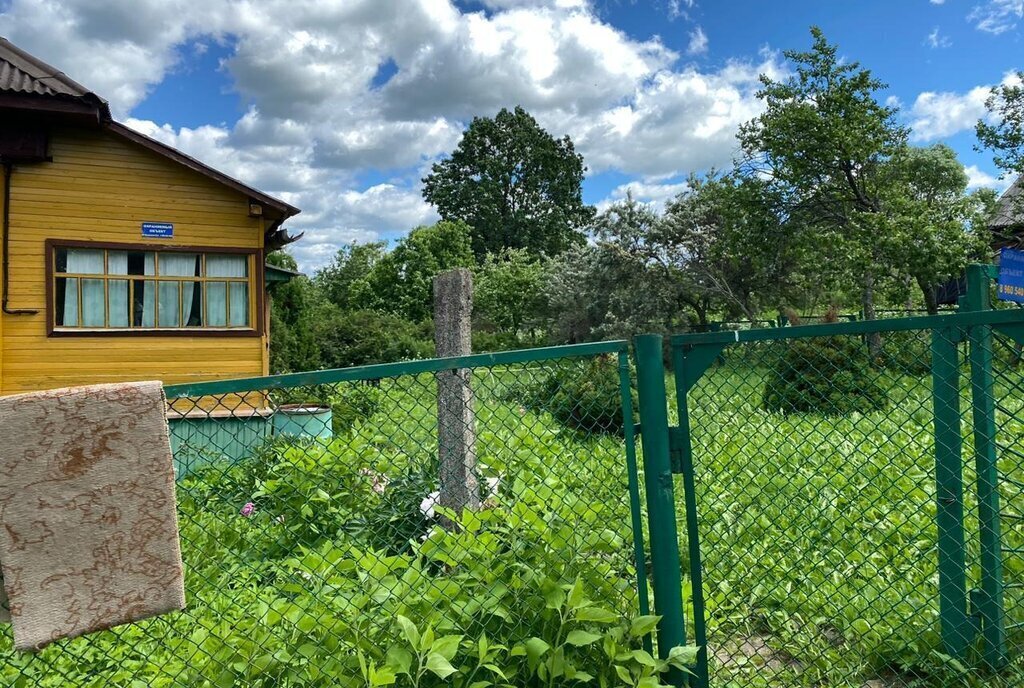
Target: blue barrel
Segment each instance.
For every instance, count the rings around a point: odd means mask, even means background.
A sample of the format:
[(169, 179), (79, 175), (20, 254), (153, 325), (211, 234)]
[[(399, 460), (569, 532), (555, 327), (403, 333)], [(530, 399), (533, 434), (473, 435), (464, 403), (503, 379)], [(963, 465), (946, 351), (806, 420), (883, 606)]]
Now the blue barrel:
[(296, 437), (309, 437), (328, 440), (333, 439), (332, 419), (332, 411), (330, 407), (305, 404), (291, 404), (278, 407), (273, 416), (273, 430), (275, 435), (288, 435)]

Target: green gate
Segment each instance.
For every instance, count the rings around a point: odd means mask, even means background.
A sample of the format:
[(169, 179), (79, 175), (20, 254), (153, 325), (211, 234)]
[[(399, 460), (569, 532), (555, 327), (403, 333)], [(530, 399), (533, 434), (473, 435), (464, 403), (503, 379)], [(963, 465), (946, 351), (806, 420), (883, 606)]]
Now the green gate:
[[(968, 292), (958, 314), (674, 336), (669, 340), (673, 370), (664, 418), (650, 412), (666, 389), (654, 380), (662, 368), (661, 337), (637, 338), (638, 384), (649, 509), (655, 608), (664, 617), (659, 632), (670, 646), (687, 640), (701, 648), (691, 686), (1019, 686), (1024, 676), (1024, 366), (1019, 363), (1024, 331), (1024, 310), (989, 310), (991, 267), (971, 266)], [(670, 570), (672, 556), (680, 557), (682, 576)], [(652, 502), (652, 490), (661, 490), (662, 508)], [(674, 518), (686, 517), (677, 541)]]

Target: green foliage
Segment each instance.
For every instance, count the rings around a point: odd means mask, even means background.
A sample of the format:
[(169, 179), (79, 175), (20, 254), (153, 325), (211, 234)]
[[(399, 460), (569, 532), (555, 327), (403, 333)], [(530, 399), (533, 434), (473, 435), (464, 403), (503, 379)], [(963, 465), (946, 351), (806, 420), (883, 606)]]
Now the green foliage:
[(923, 377), (931, 375), (932, 371), (931, 338), (928, 331), (907, 331), (905, 332), (891, 332), (883, 335), (882, 347), (878, 356), (877, 363), (897, 374)]
[(396, 315), (413, 322), (421, 322), (431, 318), (433, 313), (433, 278), (442, 272), (461, 267), (471, 267), (475, 264), (470, 242), (470, 229), (465, 223), (443, 221), (434, 225), (415, 228), (376, 263), (366, 278), (369, 288), (364, 307)]
[(990, 95), (986, 102), (989, 117), (977, 121), (976, 133), (981, 148), (989, 149), (996, 153), (995, 162), (999, 167), (1007, 172), (1024, 175), (1024, 71), (1018, 71), (1013, 79), (1005, 79), (1003, 83), (992, 88)]
[[(481, 265), (475, 270), (473, 309), (475, 318), (493, 326), (500, 332), (517, 337), (521, 334), (528, 334), (531, 342), (536, 341), (538, 329), (543, 325), (543, 319), (546, 312), (546, 301), (543, 289), (545, 262), (523, 249), (507, 249), (498, 254), (488, 254)], [(485, 352), (492, 349), (478, 349)]]
[(365, 309), (374, 299), (368, 278), (386, 253), (386, 245), (383, 241), (365, 244), (353, 243), (341, 247), (332, 262), (318, 271), (314, 278), (314, 283), (324, 298), (344, 311)]
[(480, 261), (487, 253), (498, 253), (507, 248), (521, 248), (535, 255), (557, 255), (571, 246), (583, 243), (582, 230), (593, 216), (593, 208), (583, 203), (581, 188), (585, 168), (569, 137), (554, 139), (522, 107), (512, 110), (502, 109), (494, 118), (478, 117), (473, 119), (457, 147), (448, 158), (433, 165), (431, 172), (424, 180), (423, 196), (445, 220), (466, 222), (472, 229), (472, 250)]
[(327, 397), (327, 403), (331, 408), (335, 434), (339, 434), (353, 428), (356, 423), (372, 416), (382, 409), (385, 400), (379, 386), (367, 383), (336, 386)]
[[(318, 295), (314, 286), (305, 276), (299, 276), (287, 282), (271, 285), (268, 290), (271, 305), (270, 312), (270, 328), (271, 334), (270, 365), (273, 372), (292, 372), (317, 368), (320, 364), (320, 351), (316, 339), (314, 313), (317, 309)], [(293, 257), (281, 250), (267, 255), (267, 263), (290, 270), (297, 270), (297, 265)]]
[(808, 413), (845, 416), (855, 413), (867, 414), (883, 410), (888, 406), (888, 399), (885, 389), (877, 381), (869, 361), (864, 342), (857, 337), (800, 338), (786, 343), (784, 351), (776, 359), (769, 371), (763, 394), (763, 406), (766, 410), (783, 413)]
[(429, 323), (415, 324), (398, 316), (369, 310), (345, 312), (336, 311), (319, 323), (317, 329), (323, 367), (334, 368), (424, 358), (433, 354), (432, 328)]
[(550, 413), (552, 417), (565, 427), (587, 434), (602, 434), (621, 435), (623, 431), (622, 399), (617, 360), (609, 355), (560, 365), (549, 372), (537, 382), (514, 386), (511, 394), (527, 408)]
[[(988, 249), (988, 232), (986, 226), (991, 192), (987, 190), (967, 194), (968, 176), (953, 150), (941, 143), (930, 147), (903, 147), (884, 164), (879, 174), (880, 192), (883, 213), (877, 223), (885, 264), (898, 276), (907, 278), (902, 285), (912, 282), (920, 289), (927, 310), (937, 313), (936, 292), (940, 284), (961, 276), (968, 263), (985, 260)], [(897, 293), (895, 301), (905, 300), (910, 294)]]

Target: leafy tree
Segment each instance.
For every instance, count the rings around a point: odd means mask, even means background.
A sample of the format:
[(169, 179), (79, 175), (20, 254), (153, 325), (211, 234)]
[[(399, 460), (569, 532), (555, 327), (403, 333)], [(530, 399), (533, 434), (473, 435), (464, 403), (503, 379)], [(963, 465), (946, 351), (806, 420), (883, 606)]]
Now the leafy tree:
[(785, 56), (793, 63), (796, 73), (780, 82), (762, 74), (763, 87), (757, 94), (766, 107), (764, 113), (742, 127), (738, 136), (746, 158), (743, 171), (768, 180), (785, 203), (787, 214), (794, 215), (814, 229), (819, 259), (836, 261), (858, 281), (865, 318), (875, 318), (875, 292), (884, 253), (877, 218), (882, 209), (878, 179), (879, 170), (905, 143), (908, 131), (895, 121), (896, 110), (878, 102), (875, 93), (886, 86), (857, 63), (840, 60), (837, 47), (829, 43), (819, 28), (812, 28), (813, 46), (809, 52), (786, 51)]
[(606, 324), (603, 329), (610, 335), (627, 336), (641, 330), (668, 330), (688, 312), (692, 313), (701, 324), (706, 323), (711, 303), (706, 294), (701, 293), (685, 270), (689, 257), (682, 248), (667, 241), (661, 218), (647, 205), (636, 201), (629, 192), (626, 198), (610, 206), (596, 219), (594, 232), (602, 256), (599, 264), (606, 273), (603, 287), (610, 295)]
[(614, 283), (616, 262), (607, 260), (607, 252), (597, 246), (583, 245), (571, 248), (547, 264), (544, 279), (545, 298), (548, 304), (550, 320), (549, 328), (552, 339), (558, 342), (577, 343), (591, 340), (599, 327), (607, 320)]
[(696, 310), (700, 324), (706, 323), (708, 309), (715, 307), (728, 317), (741, 317), (754, 321), (761, 317), (767, 307), (782, 307), (782, 294), (792, 287), (795, 264), (795, 243), (791, 226), (781, 221), (776, 211), (777, 202), (769, 185), (757, 177), (718, 176), (712, 173), (703, 178), (691, 176), (684, 191), (669, 203), (661, 221), (655, 225), (651, 243), (659, 248), (657, 260), (667, 265), (676, 265), (676, 271), (688, 284), (687, 295), (682, 298)]
[[(270, 367), (272, 372), (277, 373), (317, 369), (320, 364), (320, 352), (314, 328), (318, 306), (318, 292), (312, 282), (304, 276), (299, 276), (288, 282), (270, 286)], [(267, 264), (291, 270), (297, 270), (297, 263), (292, 256), (280, 250), (267, 255)]]
[(1015, 78), (993, 88), (986, 102), (991, 121), (981, 120), (977, 123), (976, 132), (981, 147), (995, 152), (995, 162), (1003, 170), (1024, 176), (1024, 71), (1018, 71)]
[(470, 244), (470, 228), (463, 223), (443, 221), (434, 225), (416, 228), (398, 242), (394, 249), (377, 260), (366, 279), (368, 288), (362, 307), (398, 315), (415, 322), (431, 319), (433, 311), (432, 279), (438, 274), (457, 267), (472, 267), (475, 263)]
[(529, 330), (532, 340), (536, 340), (536, 334), (546, 309), (543, 287), (545, 261), (530, 254), (524, 249), (507, 249), (498, 254), (488, 254), (475, 272), (474, 297), (474, 313), (504, 332), (517, 336), (525, 330)]
[(885, 218), (885, 229), (880, 234), (886, 264), (891, 267), (898, 285), (917, 284), (929, 313), (938, 312), (936, 294), (941, 284), (962, 274), (969, 261), (983, 259), (986, 247), (984, 221), (993, 194), (988, 190), (967, 194), (968, 177), (955, 152), (946, 145), (938, 144), (930, 147), (904, 147), (885, 163), (880, 174), (879, 191)]
[(431, 172), (424, 180), (423, 198), (435, 206), (444, 220), (465, 222), (471, 227), (472, 249), (479, 261), (488, 253), (498, 253), (505, 248), (522, 248), (533, 254), (556, 255), (584, 241), (581, 231), (594, 216), (594, 208), (583, 204), (581, 188), (585, 168), (569, 137), (554, 139), (520, 106), (511, 111), (503, 109), (493, 118), (475, 117), (454, 152), (446, 159), (433, 165)]
[(335, 309), (319, 321), (316, 327), (316, 336), (321, 348), (322, 366), (333, 368), (424, 358), (433, 355), (433, 344), (430, 322), (413, 323), (397, 315), (364, 310), (349, 311), (345, 312)]
[(364, 307), (368, 299), (372, 299), (369, 290), (368, 275), (386, 254), (386, 242), (375, 242), (363, 244), (354, 243), (341, 247), (333, 261), (316, 273), (314, 280), (323, 296), (343, 310), (352, 310)]

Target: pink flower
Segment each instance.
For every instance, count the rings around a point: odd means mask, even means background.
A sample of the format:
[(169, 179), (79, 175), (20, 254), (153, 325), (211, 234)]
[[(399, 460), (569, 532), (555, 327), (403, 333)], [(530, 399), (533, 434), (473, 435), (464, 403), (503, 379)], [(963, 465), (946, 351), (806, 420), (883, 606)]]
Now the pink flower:
[(247, 502), (240, 511), (240, 514), (245, 517), (249, 517), (255, 510), (255, 506), (253, 502)]

